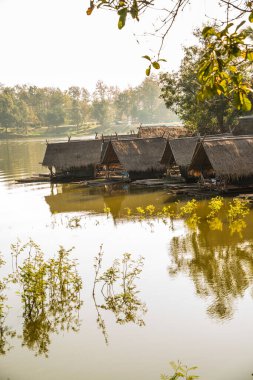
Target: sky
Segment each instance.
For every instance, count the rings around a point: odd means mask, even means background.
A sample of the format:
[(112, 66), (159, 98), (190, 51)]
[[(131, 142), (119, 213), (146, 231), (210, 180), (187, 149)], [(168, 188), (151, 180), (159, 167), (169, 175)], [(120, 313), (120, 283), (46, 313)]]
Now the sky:
[[(18, 84), (57, 87), (64, 89), (74, 85), (87, 88), (90, 92), (94, 90), (97, 81), (101, 80), (108, 85), (117, 86), (121, 89), (138, 85), (144, 80), (147, 63), (142, 57), (145, 53), (152, 55), (157, 48), (157, 39), (141, 37), (144, 30), (148, 31), (154, 18), (154, 12), (145, 15), (139, 23), (129, 19), (122, 30), (117, 30), (117, 14), (107, 11), (94, 11), (90, 17), (85, 14), (90, 2), (84, 0), (0, 0), (0, 47), (1, 51), (0, 66), (0, 84), (11, 86)], [(161, 66), (163, 71), (177, 70), (182, 56), (182, 45), (188, 45), (195, 42), (192, 36), (193, 27), (202, 25), (205, 20), (205, 13), (215, 17), (220, 11), (215, 0), (192, 0), (192, 4), (182, 11), (167, 40), (162, 55), (168, 61)], [(163, 3), (170, 0), (157, 0)], [(139, 45), (135, 39), (141, 40)]]

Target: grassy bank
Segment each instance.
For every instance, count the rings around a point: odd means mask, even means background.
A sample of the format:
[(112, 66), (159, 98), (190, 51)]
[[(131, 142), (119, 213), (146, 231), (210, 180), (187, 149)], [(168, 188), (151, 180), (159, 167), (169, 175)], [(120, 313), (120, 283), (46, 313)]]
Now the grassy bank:
[(69, 137), (67, 136), (76, 137), (89, 136), (99, 134), (103, 134), (126, 133), (130, 133), (131, 130), (137, 130), (139, 123), (131, 126), (124, 124), (116, 125), (112, 125), (105, 127), (95, 122), (88, 122), (83, 125), (78, 127), (74, 125), (51, 126), (31, 127), (26, 128), (28, 129), (8, 128), (7, 131), (4, 129), (0, 129), (0, 139), (34, 138), (38, 138)]

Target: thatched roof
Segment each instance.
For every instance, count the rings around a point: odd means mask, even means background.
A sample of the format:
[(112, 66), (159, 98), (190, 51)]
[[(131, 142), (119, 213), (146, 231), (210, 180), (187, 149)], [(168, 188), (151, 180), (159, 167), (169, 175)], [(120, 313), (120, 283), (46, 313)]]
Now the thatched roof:
[(101, 158), (102, 140), (80, 140), (78, 141), (73, 141), (54, 143), (49, 143), (47, 146), (44, 158), (42, 164), (44, 166), (51, 167), (53, 166), (57, 168), (62, 170), (66, 170), (72, 168), (76, 168), (85, 167), (89, 165), (94, 165), (99, 163)]
[(235, 135), (239, 135), (244, 134), (253, 135), (253, 115), (246, 115), (248, 116), (243, 116), (239, 118), (239, 121), (238, 125), (236, 125), (233, 131)]
[(180, 136), (185, 136), (189, 133), (188, 132), (185, 127), (179, 126), (163, 126), (160, 125), (156, 126), (140, 126), (138, 132), (138, 137), (143, 138), (157, 137), (172, 138), (176, 138)]
[(219, 139), (212, 138), (200, 141), (197, 146), (189, 169), (192, 171), (198, 171), (202, 172), (210, 170), (213, 170), (216, 176), (225, 177), (236, 178), (253, 176), (253, 136), (230, 136)]
[(175, 164), (181, 167), (186, 167), (190, 165), (199, 137), (186, 137), (184, 138), (173, 139), (168, 140), (162, 157), (161, 163), (167, 165), (171, 165)]
[(102, 160), (102, 164), (120, 163), (124, 168), (127, 172), (134, 171), (146, 171), (152, 169), (158, 170), (162, 170), (164, 166), (160, 164), (161, 159), (166, 143), (166, 139), (162, 138), (150, 138), (148, 139), (118, 140), (114, 140), (109, 142), (107, 149)]
[(102, 138), (101, 139), (106, 141), (111, 140), (121, 140), (137, 138), (138, 137), (137, 134), (133, 133), (129, 134), (120, 134), (114, 133), (116, 134), (107, 135), (103, 135), (100, 137), (98, 138)]

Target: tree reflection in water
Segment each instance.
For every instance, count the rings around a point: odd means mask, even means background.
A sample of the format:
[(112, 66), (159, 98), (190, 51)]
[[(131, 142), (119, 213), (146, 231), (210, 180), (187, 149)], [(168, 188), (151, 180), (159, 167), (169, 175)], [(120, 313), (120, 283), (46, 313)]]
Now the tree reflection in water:
[[(4, 279), (0, 280), (0, 355), (5, 355), (12, 347), (10, 344), (9, 339), (15, 337), (16, 333), (16, 332), (6, 325), (6, 321), (8, 310), (8, 309), (5, 303), (6, 299), (6, 295), (5, 292), (7, 283), (7, 279)], [(2, 256), (0, 253), (0, 269), (5, 263), (3, 259), (2, 260)]]
[[(44, 254), (41, 250), (39, 246), (31, 240), (26, 244), (17, 248), (17, 244), (12, 246), (12, 252), (15, 257), (16, 266), (16, 270), (11, 277), (11, 281), (19, 283), (21, 289), (20, 291), (23, 308), (23, 340), (22, 345), (27, 347), (32, 350), (38, 355), (48, 355), (51, 333), (58, 333), (61, 331), (78, 331), (80, 326), (79, 313), (82, 303), (80, 298), (80, 294), (82, 287), (82, 281), (77, 271), (77, 262), (69, 257), (72, 249), (66, 250), (62, 247), (60, 247), (56, 257), (51, 259), (45, 260)], [(19, 267), (17, 258), (22, 254), (27, 256)]]
[[(145, 324), (143, 317), (147, 310), (145, 303), (142, 302), (138, 296), (139, 292), (135, 283), (143, 269), (144, 261), (143, 256), (136, 260), (132, 259), (131, 254), (127, 253), (124, 254), (121, 260), (115, 259), (111, 267), (101, 274), (103, 252), (102, 250), (102, 245), (94, 263), (95, 272), (95, 276), (93, 288), (93, 298), (97, 314), (97, 323), (104, 336), (106, 343), (108, 343), (108, 335), (106, 329), (105, 323), (102, 317), (101, 310), (108, 310), (112, 311), (116, 319), (116, 323), (123, 324), (131, 322), (140, 326), (144, 326)], [(98, 296), (97, 291), (100, 290), (100, 295), (101, 303), (99, 304), (97, 300)]]
[(196, 291), (199, 296), (208, 297), (212, 299), (211, 304), (206, 311), (211, 317), (221, 319), (229, 319), (233, 314), (233, 304), (235, 299), (243, 296), (245, 292), (253, 283), (253, 242), (250, 240), (243, 242), (239, 234), (237, 241), (233, 235), (230, 242), (224, 241), (224, 236), (229, 237), (231, 230), (231, 224), (227, 225), (227, 230), (223, 228), (223, 232), (211, 231), (206, 223), (202, 223), (197, 230), (191, 231), (186, 235), (172, 238), (170, 249), (171, 263), (168, 269), (169, 274), (173, 276), (181, 272), (183, 272), (190, 276), (194, 283)]

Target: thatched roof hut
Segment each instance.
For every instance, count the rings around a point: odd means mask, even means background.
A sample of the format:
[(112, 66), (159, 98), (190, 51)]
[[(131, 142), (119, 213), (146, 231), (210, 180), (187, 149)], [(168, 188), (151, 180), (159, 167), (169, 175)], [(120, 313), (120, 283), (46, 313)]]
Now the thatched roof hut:
[(234, 135), (242, 135), (246, 134), (249, 135), (253, 135), (253, 115), (248, 115), (240, 117), (239, 116), (239, 121), (238, 125), (235, 126), (233, 130)]
[(161, 160), (161, 163), (167, 166), (176, 165), (180, 167), (186, 167), (190, 165), (196, 146), (199, 139), (198, 137), (186, 137), (184, 138), (172, 139), (168, 140)]
[(141, 125), (138, 130), (138, 137), (141, 138), (159, 137), (170, 138), (176, 138), (180, 136), (187, 136), (189, 133), (186, 128), (185, 128), (181, 126), (170, 126), (162, 125), (158, 124), (160, 125)]
[(95, 176), (95, 168), (97, 164), (99, 164), (101, 158), (102, 144), (103, 144), (102, 140), (80, 140), (76, 141), (72, 141), (53, 143), (48, 143), (42, 165), (48, 167), (51, 172), (54, 167), (55, 174), (59, 174), (75, 176), (86, 178), (90, 178)]
[(185, 179), (189, 179), (188, 172), (188, 168), (191, 162), (197, 143), (199, 139), (198, 137), (184, 137), (186, 138), (171, 139), (167, 140), (167, 143), (161, 160), (161, 164), (165, 165), (167, 168), (171, 168), (175, 166), (179, 168), (181, 174)]
[(111, 165), (117, 165), (129, 174), (129, 178), (133, 179), (148, 178), (156, 178), (162, 176), (166, 167), (160, 163), (163, 152), (167, 141), (163, 138), (149, 138), (147, 139), (117, 140), (110, 141), (105, 152), (101, 163), (108, 167)]
[(104, 135), (102, 134), (100, 138), (105, 141), (112, 140), (120, 140), (131, 139), (136, 138), (139, 136), (135, 133), (125, 134), (119, 134), (115, 133), (115, 134), (108, 135)]
[(189, 168), (189, 172), (193, 175), (198, 176), (202, 175), (205, 177), (214, 177), (214, 176), (226, 179), (235, 180), (242, 178), (253, 177), (253, 136), (228, 136), (221, 138), (210, 138), (204, 139), (198, 143), (194, 153), (192, 161)]

